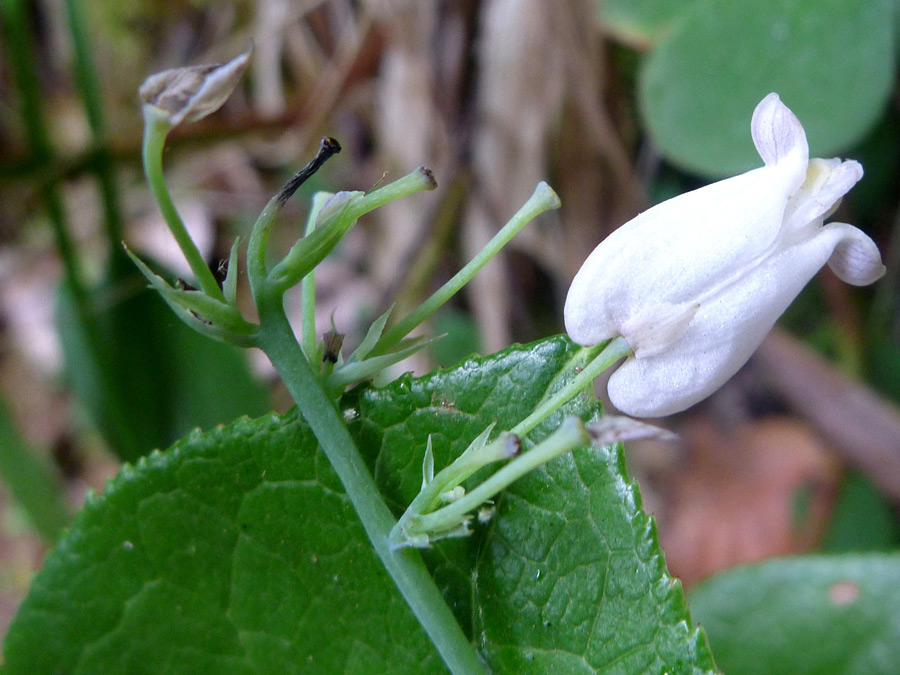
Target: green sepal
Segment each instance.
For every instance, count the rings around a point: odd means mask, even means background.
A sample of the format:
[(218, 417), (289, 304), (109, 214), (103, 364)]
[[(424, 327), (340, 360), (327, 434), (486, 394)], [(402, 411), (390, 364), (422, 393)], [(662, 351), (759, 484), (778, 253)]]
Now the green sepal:
[(189, 326), (200, 333), (221, 341), (243, 347), (254, 346), (258, 326), (246, 321), (235, 307), (210, 297), (201, 291), (192, 291), (174, 288), (152, 270), (132, 252), (126, 247), (126, 252), (153, 288), (158, 291), (164, 300), (178, 317)]
[(383, 332), (388, 319), (396, 304), (392, 304), (384, 313), (373, 322), (360, 344), (348, 358), (347, 363), (362, 361), (370, 353), (377, 343)]
[(240, 238), (236, 237), (230, 252), (226, 274), (223, 284), (223, 291), (226, 301), (231, 305), (236, 307), (237, 295), (238, 256)]
[(325, 380), (326, 390), (339, 392), (354, 382), (373, 377), (386, 368), (407, 358), (428, 346), (443, 336), (437, 336), (426, 340), (422, 336), (405, 341), (400, 349), (392, 352), (360, 361), (349, 361), (338, 366)]
[(313, 231), (299, 240), (282, 260), (270, 271), (269, 278), (280, 288), (285, 291), (297, 284), (319, 264), (334, 248), (355, 224), (359, 214), (353, 207), (360, 197), (365, 196), (362, 191), (336, 193), (329, 201), (344, 198), (344, 202), (337, 211), (329, 212), (329, 205), (327, 201), (319, 216), (322, 221)]
[(432, 436), (429, 434), (427, 441), (423, 461), (423, 473), (422, 490), (434, 479), (434, 459), (432, 443)]

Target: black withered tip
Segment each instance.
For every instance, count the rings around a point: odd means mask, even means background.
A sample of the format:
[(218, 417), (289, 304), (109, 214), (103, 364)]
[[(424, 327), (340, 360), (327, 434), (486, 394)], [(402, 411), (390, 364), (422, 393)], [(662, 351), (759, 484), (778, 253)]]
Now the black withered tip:
[(277, 195), (277, 199), (280, 205), (284, 205), (293, 195), (302, 184), (318, 171), (325, 162), (332, 156), (341, 151), (341, 147), (337, 139), (326, 137), (322, 139), (319, 150), (314, 158), (294, 175), (283, 187)]

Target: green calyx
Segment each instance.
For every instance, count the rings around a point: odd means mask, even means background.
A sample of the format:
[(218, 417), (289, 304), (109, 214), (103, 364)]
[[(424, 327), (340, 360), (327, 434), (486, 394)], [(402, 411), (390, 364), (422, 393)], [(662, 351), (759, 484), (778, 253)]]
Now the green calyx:
[(201, 333), (220, 341), (244, 347), (256, 346), (255, 338), (260, 326), (245, 320), (236, 306), (236, 290), (232, 270), (236, 269), (235, 263), (236, 245), (232, 251), (228, 272), (224, 286), (226, 300), (222, 300), (211, 296), (202, 291), (173, 287), (130, 250), (126, 248), (126, 252), (153, 288), (158, 291), (165, 301), (177, 316), (188, 325)]
[[(282, 260), (274, 266), (268, 276), (271, 284), (276, 288), (283, 291), (294, 286), (304, 278), (327, 256), (363, 215), (385, 204), (421, 191), (435, 189), (437, 184), (429, 169), (421, 167), (395, 182), (368, 193), (358, 191), (340, 192), (330, 197), (319, 213), (314, 230), (299, 240)], [(274, 199), (278, 208), (284, 203), (280, 193)]]

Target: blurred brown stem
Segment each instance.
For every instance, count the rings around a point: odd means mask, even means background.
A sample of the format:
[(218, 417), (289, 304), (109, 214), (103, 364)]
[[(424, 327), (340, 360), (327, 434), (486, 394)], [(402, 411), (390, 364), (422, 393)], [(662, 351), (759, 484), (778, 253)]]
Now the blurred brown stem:
[(775, 329), (760, 348), (755, 358), (764, 369), (767, 376), (788, 405), (810, 421), (842, 457), (845, 461), (861, 470), (893, 501), (900, 503), (900, 410), (894, 405), (880, 398), (864, 385), (845, 376), (833, 365), (807, 348), (804, 344), (786, 333)]

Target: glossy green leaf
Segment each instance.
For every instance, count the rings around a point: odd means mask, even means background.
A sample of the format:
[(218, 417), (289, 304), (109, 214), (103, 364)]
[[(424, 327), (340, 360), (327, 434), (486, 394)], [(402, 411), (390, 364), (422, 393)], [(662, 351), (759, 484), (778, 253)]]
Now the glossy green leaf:
[(799, 118), (807, 131), (812, 156), (832, 157), (864, 137), (883, 112), (892, 85), (894, 70), (894, 10), (892, 0), (760, 0), (752, 3), (709, 0), (700, 4), (657, 44), (645, 63), (639, 94), (642, 111), (655, 143), (665, 158), (685, 169), (712, 177), (731, 175), (762, 165), (750, 138), (750, 117), (757, 102), (774, 90)]
[(668, 574), (652, 519), (642, 511), (638, 487), (628, 479), (621, 445), (597, 450), (581, 449), (530, 474), (509, 488), (498, 503), (498, 517), (476, 569), (476, 624), (488, 662), (497, 673), (579, 673), (604, 672), (638, 673), (697, 672), (714, 667), (705, 636), (692, 625), (680, 583)]
[(790, 673), (794, 675), (833, 673), (875, 675), (896, 673), (900, 656), (900, 556), (896, 553), (835, 556), (815, 556), (774, 560), (724, 573), (699, 586), (691, 595), (691, 606), (694, 616), (706, 630), (720, 666), (729, 675), (750, 675), (756, 673)]
[(96, 290), (91, 298), (95, 308), (93, 331), (99, 339), (96, 344), (79, 320), (66, 286), (61, 287), (56, 309), (56, 321), (63, 349), (67, 380), (78, 400), (114, 451), (124, 460), (132, 461), (155, 448), (166, 447), (195, 427), (209, 428), (244, 414), (259, 415), (271, 407), (265, 390), (250, 373), (242, 350), (210, 340), (196, 333), (176, 319), (155, 291), (144, 288), (145, 282), (134, 270), (127, 275)]
[(89, 500), (73, 529), (48, 558), (7, 637), (5, 647), (7, 673), (236, 673), (353, 672), (352, 664), (372, 663), (370, 672), (415, 672), (418, 664), (435, 665), (437, 657), (374, 555), (346, 497), (342, 494), (306, 426), (295, 418), (270, 417), (251, 421), (244, 419), (204, 435), (194, 434), (164, 453), (151, 453), (107, 485), (102, 496)]
[[(292, 415), (236, 422), (203, 435), (192, 435), (164, 453), (155, 453), (126, 469), (83, 509), (75, 526), (51, 554), (8, 633), (5, 650), (7, 673), (191, 673), (421, 673), (444, 672), (440, 659), (381, 566), (335, 476), (303, 421)], [(713, 668), (703, 635), (693, 628), (679, 586), (666, 574), (650, 519), (640, 511), (636, 489), (626, 479), (620, 450), (581, 451), (575, 460), (562, 458), (500, 499), (494, 525), (479, 525), (471, 538), (440, 543), (425, 556), (459, 621), (498, 672), (537, 672), (547, 662), (558, 672), (588, 672), (585, 668), (631, 672), (636, 668), (700, 671)], [(546, 393), (568, 380), (579, 365), (580, 350), (560, 336), (416, 379), (406, 376), (382, 389), (360, 387), (343, 399), (344, 416), (387, 500), (398, 513), (419, 490), (426, 439), (431, 435), (436, 467), (443, 467), (492, 421), (505, 428), (522, 418)], [(573, 407), (587, 417), (597, 413), (596, 403), (584, 396)], [(531, 625), (533, 607), (544, 608), (540, 625)], [(510, 627), (510, 612), (520, 612), (521, 626)], [(529, 660), (537, 652), (554, 660)], [(535, 432), (546, 434), (559, 419)], [(532, 578), (531, 560), (542, 573)], [(559, 601), (568, 593), (568, 611)]]

